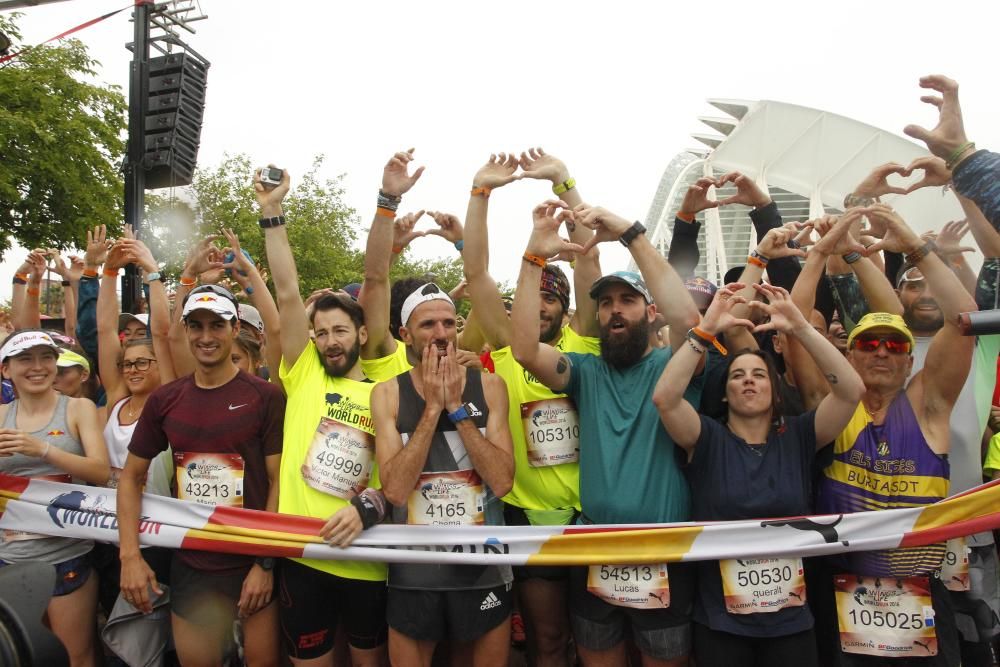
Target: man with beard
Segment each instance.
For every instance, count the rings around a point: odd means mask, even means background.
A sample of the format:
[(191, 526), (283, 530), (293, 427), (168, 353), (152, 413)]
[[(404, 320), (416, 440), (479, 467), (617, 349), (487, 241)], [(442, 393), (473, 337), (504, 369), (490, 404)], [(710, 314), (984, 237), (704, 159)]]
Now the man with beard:
[[(503, 525), (501, 497), (510, 491), (514, 474), (511, 439), (507, 421), (507, 392), (501, 377), (458, 366), (456, 354), (456, 311), (450, 297), (431, 282), (416, 288), (402, 303), (400, 334), (414, 368), (378, 385), (372, 394), (372, 413), (376, 426), (376, 450), (386, 498), (391, 502), (394, 523), (440, 527), (468, 525)], [(450, 639), (457, 664), (506, 666), (509, 652), (511, 600), (511, 572), (508, 566), (392, 563), (389, 567), (387, 612), (390, 660), (393, 664), (430, 666), (437, 643)]]
[[(328, 519), (320, 534), (333, 545), (347, 547), (364, 529), (378, 522), (386, 512), (374, 458), (374, 429), (369, 400), (374, 384), (364, 376), (358, 358), (368, 336), (361, 307), (346, 294), (324, 293), (314, 302), (308, 315), (301, 297), (296, 267), (289, 243), (281, 203), (290, 186), (287, 170), (278, 186), (268, 189), (255, 174), (254, 184), (261, 211), (268, 260), (275, 286), (280, 317), (281, 377), (288, 398), (284, 428), (284, 451), (281, 461), (278, 512)], [(286, 651), (294, 664), (333, 664), (333, 648), (338, 622), (344, 625), (354, 665), (377, 665), (385, 662), (386, 567), (383, 563), (306, 559), (283, 560), (277, 577), (280, 594), (279, 617)]]
[[(466, 217), (464, 253), (464, 270), (472, 305), (485, 339), (494, 351), (490, 354), (496, 372), (506, 383), (509, 401), (508, 422), (512, 437), (515, 466), (513, 489), (503, 498), (506, 525), (565, 525), (573, 522), (579, 511), (579, 425), (575, 403), (564, 394), (553, 392), (516, 361), (510, 346), (514, 327), (489, 267), (487, 216), (491, 194), (519, 177), (548, 180), (570, 206), (583, 203), (576, 185), (563, 161), (534, 147), (517, 158), (513, 155), (496, 154), (475, 173)], [(555, 566), (514, 567), (517, 594), (526, 623), (529, 655), (539, 667), (568, 665), (569, 619), (566, 594), (570, 568)], [(569, 305), (570, 283), (557, 265), (546, 265), (537, 286), (539, 322), (537, 340), (560, 351), (596, 355), (600, 353), (595, 303), (589, 298), (580, 299), (568, 325), (563, 324)], [(576, 255), (573, 276), (577, 294), (583, 294), (602, 273), (596, 249), (584, 255)], [(593, 233), (580, 224), (570, 234), (577, 243), (585, 243)]]
[[(677, 451), (662, 425), (650, 395), (674, 348), (685, 343), (686, 333), (699, 322), (698, 310), (680, 278), (645, 236), (643, 228), (605, 210), (581, 206), (569, 213), (563, 201), (548, 201), (533, 210), (534, 227), (524, 255), (513, 308), (513, 349), (516, 360), (551, 390), (568, 394), (578, 407), (580, 431), (580, 498), (584, 523), (615, 524), (687, 521), (690, 510), (689, 489), (678, 464)], [(617, 568), (599, 565), (574, 569), (570, 583), (571, 624), (578, 652), (585, 664), (625, 664), (625, 633), (629, 628), (646, 664), (685, 665), (690, 648), (690, 616), (694, 586), (690, 565), (672, 564), (668, 567), (647, 566), (654, 575), (640, 582), (638, 592), (615, 593)], [(620, 240), (629, 250), (644, 277), (623, 270), (595, 281), (589, 294), (597, 303), (602, 356), (564, 352), (538, 341), (539, 282), (546, 259), (566, 250), (585, 252), (597, 242)], [(648, 335), (657, 313), (653, 301), (667, 306), (662, 312), (670, 331), (670, 348), (652, 349)], [(559, 225), (572, 220), (597, 232), (583, 248), (559, 239)], [(685, 398), (697, 406), (702, 385), (700, 377), (690, 384)]]

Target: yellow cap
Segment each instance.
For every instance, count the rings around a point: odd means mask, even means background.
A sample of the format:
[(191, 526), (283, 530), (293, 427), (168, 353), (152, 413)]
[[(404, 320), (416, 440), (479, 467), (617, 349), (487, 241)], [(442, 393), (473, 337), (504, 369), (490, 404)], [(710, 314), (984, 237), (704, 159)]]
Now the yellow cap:
[(852, 348), (853, 341), (860, 334), (875, 329), (891, 329), (906, 336), (910, 344), (911, 354), (915, 344), (915, 339), (902, 317), (894, 314), (883, 312), (866, 313), (849, 334), (847, 343), (848, 349)]

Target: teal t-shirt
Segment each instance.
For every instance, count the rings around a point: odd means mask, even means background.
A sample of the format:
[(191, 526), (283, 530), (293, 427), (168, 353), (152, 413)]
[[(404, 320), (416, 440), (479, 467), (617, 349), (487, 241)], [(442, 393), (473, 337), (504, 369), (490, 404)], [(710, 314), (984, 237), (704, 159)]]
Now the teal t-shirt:
[[(669, 437), (652, 402), (653, 390), (673, 352), (668, 347), (653, 350), (633, 366), (621, 370), (609, 365), (601, 357), (587, 354), (567, 353), (572, 363), (570, 379), (565, 391), (576, 402), (580, 423), (580, 497), (583, 514), (591, 522), (603, 524), (679, 522), (690, 520), (690, 490), (681, 468), (683, 453)], [(685, 399), (694, 406), (699, 405), (704, 373), (692, 380), (685, 393)]]

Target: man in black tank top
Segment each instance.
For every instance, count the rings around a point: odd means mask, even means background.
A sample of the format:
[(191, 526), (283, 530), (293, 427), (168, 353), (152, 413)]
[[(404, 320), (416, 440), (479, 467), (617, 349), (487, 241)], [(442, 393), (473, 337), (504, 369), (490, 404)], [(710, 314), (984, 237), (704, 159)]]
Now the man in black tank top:
[[(507, 390), (501, 377), (459, 367), (455, 357), (456, 311), (449, 297), (433, 283), (419, 287), (402, 303), (400, 332), (413, 370), (376, 386), (371, 397), (371, 410), (376, 429), (376, 452), (384, 495), (392, 504), (395, 523), (441, 526), (503, 525), (501, 497), (512, 487), (514, 467), (511, 438), (507, 421)], [(508, 664), (511, 572), (508, 566), (389, 564), (387, 617), (391, 663), (430, 666), (436, 643), (447, 639), (454, 643), (454, 650), (470, 650), (468, 662), (479, 665)]]

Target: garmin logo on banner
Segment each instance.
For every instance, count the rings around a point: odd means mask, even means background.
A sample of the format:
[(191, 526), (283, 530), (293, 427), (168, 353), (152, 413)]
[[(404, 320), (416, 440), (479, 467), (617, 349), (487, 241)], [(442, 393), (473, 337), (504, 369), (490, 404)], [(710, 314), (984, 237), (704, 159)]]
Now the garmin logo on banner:
[[(114, 531), (118, 531), (118, 524), (116, 515), (114, 511), (105, 507), (107, 496), (103, 494), (92, 496), (84, 492), (75, 490), (70, 492), (59, 495), (50, 502), (46, 511), (55, 525), (60, 528), (65, 528), (69, 526), (77, 526)], [(140, 517), (139, 528), (139, 533), (160, 534), (161, 523), (148, 521), (148, 517)]]
[(448, 553), (489, 554), (511, 554), (510, 546), (493, 537), (489, 537), (482, 545), (471, 544), (463, 545), (459, 544), (444, 546), (446, 545), (389, 545), (385, 548), (394, 549)]

